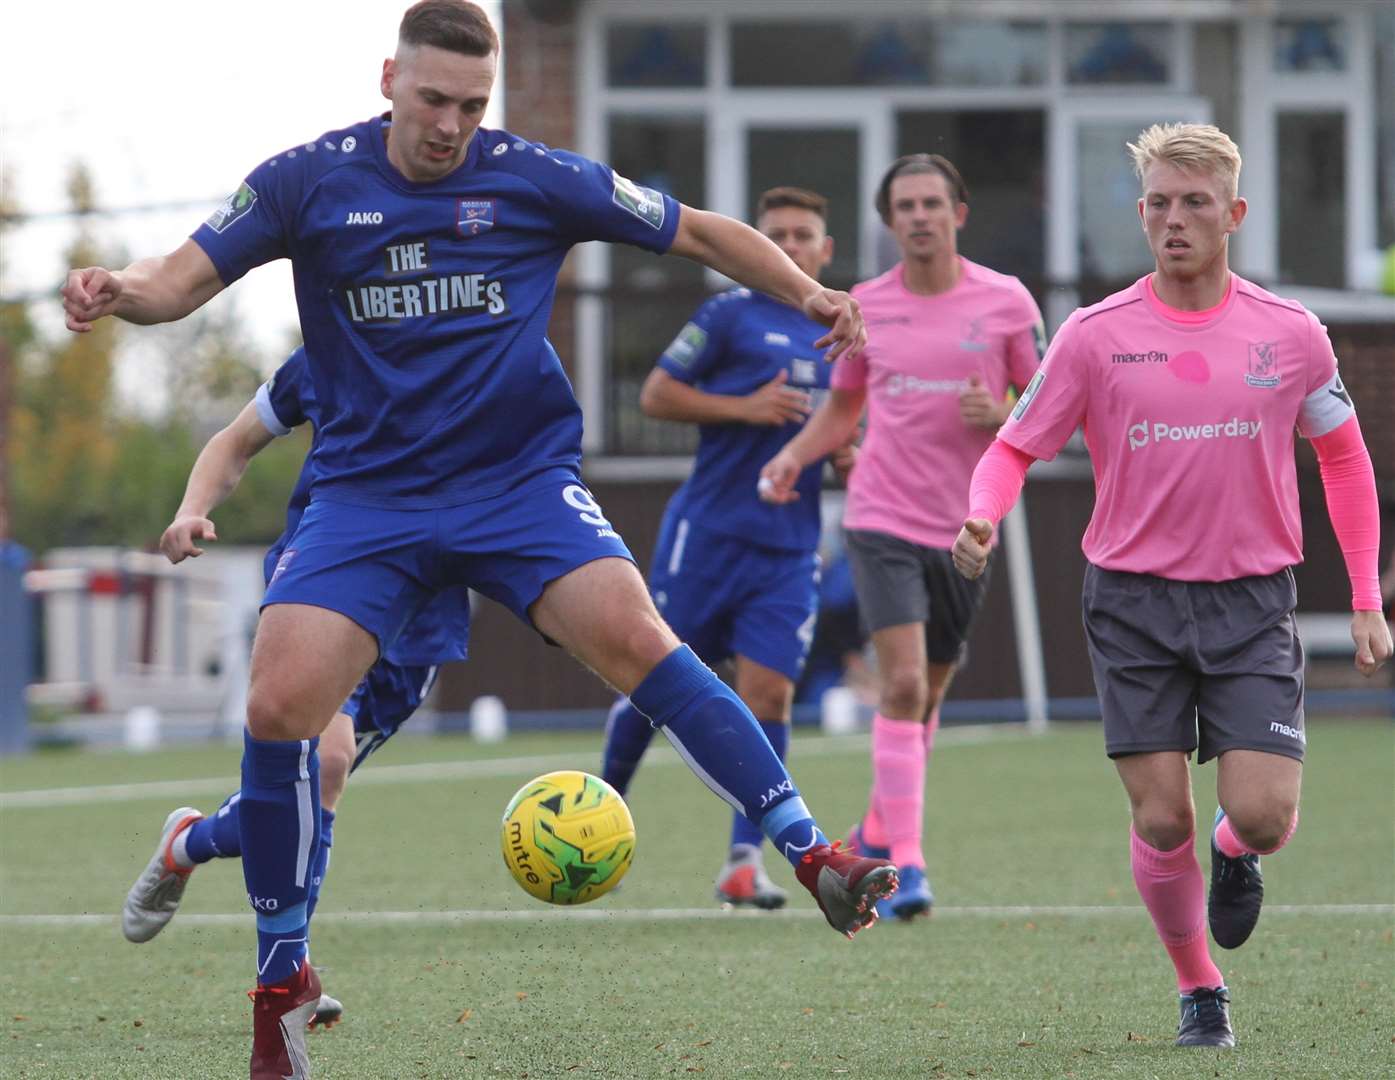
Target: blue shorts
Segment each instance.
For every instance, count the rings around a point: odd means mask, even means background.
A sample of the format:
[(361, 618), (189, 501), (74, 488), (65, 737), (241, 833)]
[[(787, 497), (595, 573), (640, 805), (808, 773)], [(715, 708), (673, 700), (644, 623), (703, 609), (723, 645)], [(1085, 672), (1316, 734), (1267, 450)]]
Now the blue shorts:
[(818, 602), (819, 558), (815, 553), (769, 548), (696, 526), (677, 509), (664, 515), (649, 582), (656, 606), (677, 635), (711, 666), (737, 655), (748, 658), (797, 681), (803, 669), (813, 637)]
[(416, 710), (428, 694), (435, 681), (438, 670), (436, 666), (409, 666), (380, 661), (373, 666), (340, 710), (353, 720), (356, 751), (351, 773), (372, 753), (384, 744)]
[(528, 611), (548, 583), (597, 558), (618, 557), (633, 562), (633, 557), (573, 468), (560, 467), (533, 474), (505, 493), (470, 503), (434, 509), (400, 510), (313, 499), (279, 561), (262, 604), (304, 603), (341, 612), (374, 635), (384, 656), (403, 629), (435, 593), (452, 586), (467, 586), (504, 605), (531, 625)]

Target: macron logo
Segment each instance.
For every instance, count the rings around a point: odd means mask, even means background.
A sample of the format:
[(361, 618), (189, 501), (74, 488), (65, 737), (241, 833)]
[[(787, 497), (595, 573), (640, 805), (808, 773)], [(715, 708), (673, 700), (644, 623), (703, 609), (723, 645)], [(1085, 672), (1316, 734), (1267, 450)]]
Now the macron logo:
[(1130, 426), (1126, 431), (1131, 452), (1154, 443), (1240, 438), (1251, 440), (1258, 438), (1263, 422), (1259, 420), (1249, 421), (1233, 418), (1224, 422), (1189, 425), (1173, 425), (1143, 421)]
[(1278, 722), (1271, 722), (1269, 730), (1273, 733), (1280, 734), (1304, 744), (1306, 743), (1305, 732), (1301, 729), (1295, 728), (1289, 725)]
[(382, 212), (378, 211), (349, 211), (344, 225), (364, 225), (371, 224), (375, 225), (382, 224), (384, 219)]

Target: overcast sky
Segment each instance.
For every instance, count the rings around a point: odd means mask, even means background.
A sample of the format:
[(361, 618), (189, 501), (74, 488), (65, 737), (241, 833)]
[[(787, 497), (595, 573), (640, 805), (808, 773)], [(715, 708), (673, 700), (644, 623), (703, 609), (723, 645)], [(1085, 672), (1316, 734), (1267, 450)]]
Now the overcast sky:
[[(99, 240), (122, 243), (134, 258), (172, 250), (261, 160), (330, 129), (346, 126), (387, 108), (377, 89), (382, 60), (393, 51), (398, 21), (409, 0), (239, 0), (228, 5), (146, 0), (117, 3), (80, 0), (40, 2), (9, 5), (0, 37), (0, 157), (12, 176), (20, 210), (37, 215), (66, 209), (65, 178), (73, 161), (86, 161), (95, 175), (99, 204), (115, 212), (93, 224)], [(0, 294), (53, 294), (54, 303), (38, 305), (46, 327), (62, 318), (55, 296), (66, 270), (63, 253), (73, 236), (74, 222), (62, 217), (25, 224), (7, 241)], [(283, 262), (255, 270), (228, 292), (265, 350), (279, 350), (295, 320), (289, 266)], [(124, 366), (119, 382), (128, 394), (143, 380), (139, 358)], [(195, 203), (163, 213), (119, 213), (120, 208), (166, 203)], [(498, 0), (481, 0), (497, 24)], [(499, 124), (497, 109), (486, 125)]]

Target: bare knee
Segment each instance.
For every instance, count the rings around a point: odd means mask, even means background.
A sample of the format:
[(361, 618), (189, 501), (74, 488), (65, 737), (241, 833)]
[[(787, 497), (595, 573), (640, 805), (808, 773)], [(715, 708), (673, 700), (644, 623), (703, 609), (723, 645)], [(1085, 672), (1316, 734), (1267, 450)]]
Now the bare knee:
[(929, 694), (925, 671), (919, 667), (894, 668), (884, 673), (881, 686), (880, 705), (882, 714), (890, 718), (919, 720), (926, 714)]
[(1173, 851), (1194, 835), (1195, 825), (1194, 808), (1189, 801), (1150, 800), (1142, 804), (1135, 804), (1133, 808), (1133, 829), (1143, 841), (1158, 851)]
[(1263, 805), (1242, 804), (1233, 809), (1225, 808), (1232, 829), (1248, 847), (1261, 852), (1273, 851), (1282, 845), (1292, 824), (1297, 810), (1296, 801), (1287, 799), (1271, 799)]
[(267, 685), (254, 682), (249, 691), (247, 710), (247, 728), (255, 739), (277, 741), (290, 741), (314, 737), (325, 727), (324, 716), (317, 717), (307, 708), (303, 697), (292, 692), (276, 690)]
[(322, 742), (319, 754), (319, 779), (322, 808), (333, 811), (343, 793), (353, 762), (353, 752), (337, 745), (327, 747)]

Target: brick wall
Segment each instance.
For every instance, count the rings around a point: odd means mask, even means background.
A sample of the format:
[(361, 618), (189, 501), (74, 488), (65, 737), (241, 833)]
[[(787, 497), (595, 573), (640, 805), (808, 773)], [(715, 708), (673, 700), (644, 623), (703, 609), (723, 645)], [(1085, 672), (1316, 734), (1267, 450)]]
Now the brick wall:
[[(564, 0), (505, 0), (503, 7), (503, 38), (505, 101), (504, 128), (524, 138), (560, 149), (577, 149), (577, 112), (575, 96), (577, 81), (577, 4)], [(574, 304), (568, 291), (574, 279), (573, 257), (569, 257), (559, 276), (558, 296), (549, 326), (549, 339), (557, 350), (568, 375), (574, 377), (575, 329)]]

